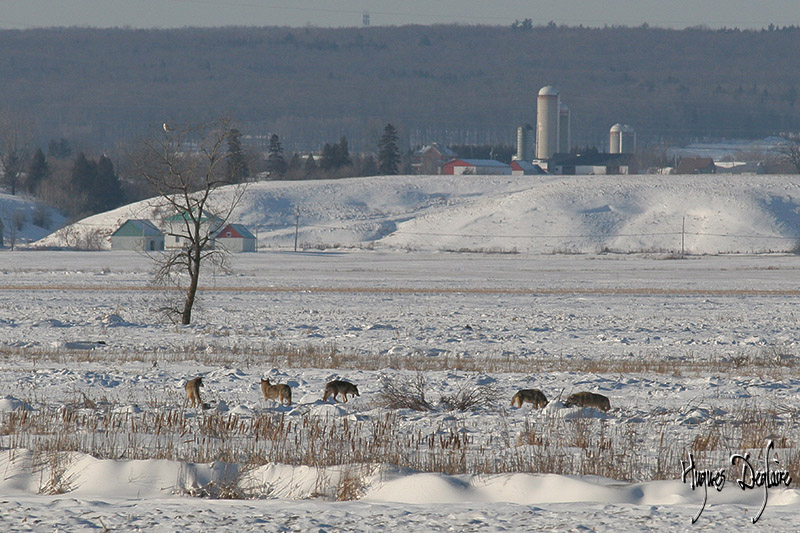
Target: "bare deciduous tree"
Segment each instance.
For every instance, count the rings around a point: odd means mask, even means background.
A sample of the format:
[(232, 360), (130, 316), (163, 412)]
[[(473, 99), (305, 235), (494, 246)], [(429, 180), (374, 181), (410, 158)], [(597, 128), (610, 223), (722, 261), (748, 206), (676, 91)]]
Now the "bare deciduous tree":
[[(145, 180), (156, 193), (161, 202), (157, 209), (171, 214), (166, 231), (169, 249), (165, 253), (152, 256), (156, 264), (155, 281), (171, 290), (177, 288), (184, 294), (181, 302), (165, 310), (183, 325), (190, 325), (200, 280), (201, 266), (207, 264), (224, 265), (227, 252), (222, 248), (213, 248), (213, 234), (224, 226), (245, 192), (245, 184), (231, 184), (227, 163), (230, 154), (227, 150), (228, 139), (234, 127), (229, 119), (223, 118), (209, 123), (183, 128), (164, 126), (163, 132), (143, 142), (140, 152), (134, 158), (133, 167), (137, 176)], [(230, 185), (223, 191), (217, 190)]]
[(795, 172), (800, 173), (800, 139), (794, 138), (786, 138), (784, 142), (776, 146), (775, 150), (783, 161), (795, 169)]

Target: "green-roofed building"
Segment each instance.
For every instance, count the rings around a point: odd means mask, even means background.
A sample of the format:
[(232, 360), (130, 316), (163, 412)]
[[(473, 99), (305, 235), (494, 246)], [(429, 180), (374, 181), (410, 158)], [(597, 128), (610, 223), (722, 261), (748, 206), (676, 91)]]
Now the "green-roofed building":
[(143, 219), (127, 219), (111, 236), (111, 250), (161, 251), (165, 249), (165, 235), (151, 221)]
[[(164, 219), (166, 226), (165, 248), (169, 249), (179, 249), (188, 246), (187, 223), (188, 215), (184, 212), (178, 213)], [(204, 215), (201, 220), (201, 232), (206, 233), (213, 238), (214, 234), (217, 233), (224, 223), (222, 219), (213, 215), (209, 216)]]

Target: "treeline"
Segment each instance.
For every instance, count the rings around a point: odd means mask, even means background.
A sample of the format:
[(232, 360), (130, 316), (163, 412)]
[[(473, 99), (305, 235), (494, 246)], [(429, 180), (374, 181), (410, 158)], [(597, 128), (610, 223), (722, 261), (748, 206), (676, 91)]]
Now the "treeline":
[(111, 159), (105, 153), (95, 157), (87, 156), (83, 151), (74, 155), (67, 139), (49, 142), (47, 155), (42, 148), (37, 148), (31, 155), (24, 146), (0, 154), (0, 184), (10, 194), (26, 193), (59, 210), (70, 218), (77, 219), (122, 205), (128, 197), (138, 195), (132, 190), (126, 191)]
[[(0, 116), (0, 124), (10, 125), (5, 131), (12, 135), (0, 135), (0, 189), (13, 195), (26, 194), (39, 200), (43, 204), (56, 208), (69, 218), (75, 220), (129, 203), (158, 195), (151, 184), (137, 169), (143, 162), (136, 146), (132, 145), (118, 154), (120, 171), (105, 153), (93, 157), (82, 151), (75, 153), (68, 139), (50, 140), (46, 149), (38, 148), (31, 154), (28, 145), (21, 142), (9, 143), (9, 138), (18, 139), (22, 136), (9, 124), (8, 115)], [(259, 180), (283, 180), (330, 179), (397, 173), (409, 170), (410, 152), (403, 158), (397, 145), (396, 129), (387, 123), (384, 135), (372, 154), (351, 154), (346, 136), (342, 136), (338, 142), (325, 144), (321, 152), (302, 154), (297, 151), (287, 156), (277, 133), (270, 136), (268, 152), (264, 154), (242, 145), (242, 132), (233, 128), (227, 138), (227, 149), (224, 155), (224, 182), (231, 184)], [(187, 146), (185, 157), (194, 158), (191, 146)], [(44, 228), (43, 221), (33, 221)]]
[(245, 144), (264, 152), (271, 134), (279, 133), (288, 152), (320, 151), (325, 144), (346, 135), (353, 153), (372, 151), (387, 120), (398, 128), (403, 149), (435, 141), (444, 145), (513, 144), (516, 126), (535, 122), (536, 94), (543, 85), (556, 85), (572, 113), (572, 143), (605, 147), (610, 126), (618, 122), (633, 125), (641, 142), (680, 142), (701, 137), (751, 138), (800, 129), (796, 59), (800, 54), (800, 28), (772, 28), (759, 31), (611, 27), (605, 28), (566, 27), (528, 19), (505, 27), (449, 25), (354, 28), (242, 28), (147, 30), (68, 28), (0, 31), (0, 105), (30, 118), (40, 143), (63, 136), (78, 146), (89, 145), (113, 152), (117, 143), (147, 133), (165, 121), (192, 123), (228, 114), (241, 124)]

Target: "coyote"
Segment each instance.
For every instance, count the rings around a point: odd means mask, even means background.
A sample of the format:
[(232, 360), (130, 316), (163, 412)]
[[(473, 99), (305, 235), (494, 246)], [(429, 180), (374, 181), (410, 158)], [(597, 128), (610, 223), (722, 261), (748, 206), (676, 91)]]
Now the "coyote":
[(548, 403), (546, 396), (538, 389), (521, 389), (512, 397), (511, 406), (522, 407), (524, 402), (531, 403), (536, 408), (544, 408)]
[(329, 397), (333, 397), (336, 402), (337, 396), (341, 394), (345, 403), (347, 402), (347, 393), (356, 396), (360, 396), (357, 386), (349, 382), (340, 380), (334, 380), (327, 383), (324, 392), (323, 401), (327, 401)]
[(291, 388), (285, 384), (271, 384), (269, 379), (265, 379), (261, 378), (261, 389), (265, 400), (278, 400), (282, 405), (285, 404), (290, 406), (292, 402), (292, 397)]
[(200, 387), (203, 386), (202, 377), (198, 377), (191, 379), (185, 384), (185, 388), (187, 395), (184, 403), (184, 407), (189, 404), (193, 407), (202, 405), (200, 394)]
[(611, 408), (609, 399), (604, 395), (583, 391), (571, 395), (563, 402), (566, 407), (576, 406), (597, 408), (607, 412)]

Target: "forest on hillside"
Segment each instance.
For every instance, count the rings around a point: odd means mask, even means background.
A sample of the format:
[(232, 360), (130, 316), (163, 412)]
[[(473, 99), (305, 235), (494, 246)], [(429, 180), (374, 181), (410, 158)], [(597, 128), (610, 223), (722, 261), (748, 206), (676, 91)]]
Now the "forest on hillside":
[(193, 123), (226, 114), (238, 122), (247, 142), (264, 150), (270, 134), (279, 134), (287, 152), (316, 150), (346, 135), (352, 151), (374, 151), (384, 125), (393, 123), (407, 148), (434, 141), (444, 144), (513, 144), (517, 125), (535, 123), (537, 90), (546, 85), (555, 85), (572, 113), (572, 144), (605, 147), (610, 126), (618, 122), (633, 125), (641, 143), (677, 144), (697, 138), (754, 138), (800, 129), (797, 59), (800, 55), (800, 27), (771, 28), (760, 31), (611, 27), (599, 28), (521, 25), (511, 27), (450, 25), (349, 28), (228, 27), (157, 30), (65, 28), (0, 31), (0, 107), (29, 125), (39, 146), (51, 139), (67, 138), (74, 146), (108, 150), (160, 127), (163, 122)]

